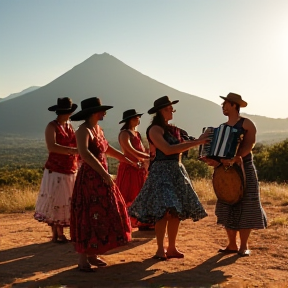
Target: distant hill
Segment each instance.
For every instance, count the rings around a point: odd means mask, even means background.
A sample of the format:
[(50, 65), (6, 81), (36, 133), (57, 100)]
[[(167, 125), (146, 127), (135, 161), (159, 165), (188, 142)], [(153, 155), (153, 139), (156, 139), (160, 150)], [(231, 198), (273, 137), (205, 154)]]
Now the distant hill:
[(33, 91), (39, 89), (37, 88), (41, 88), (38, 86), (32, 86), (28, 88), (21, 91), (22, 92), (16, 93), (10, 94), (10, 95), (4, 98), (0, 98), (0, 101), (4, 101), (9, 100), (16, 97), (20, 96)]
[(246, 113), (241, 113), (241, 116), (250, 118), (256, 125), (258, 133), (257, 134), (257, 142), (269, 143), (272, 144), (283, 140), (288, 139), (288, 118), (284, 119), (276, 119), (262, 116), (245, 114)]
[[(152, 117), (145, 112), (153, 106), (154, 100), (167, 94), (172, 100), (179, 99), (179, 103), (174, 106), (177, 111), (174, 115), (173, 123), (186, 130), (190, 135), (197, 136), (201, 133), (203, 126), (216, 126), (225, 121), (220, 105), (196, 96), (181, 92), (140, 73), (109, 54), (105, 53), (99, 55), (95, 54), (50, 83), (44, 86), (20, 96), (12, 98), (6, 101), (0, 101), (0, 134), (15, 134), (27, 137), (44, 138), (44, 131), (47, 123), (55, 118), (55, 113), (47, 111), (48, 107), (56, 104), (58, 97), (71, 97), (79, 106), (76, 112), (80, 109), (80, 101), (86, 98), (96, 96), (101, 98), (104, 105), (114, 105), (113, 109), (109, 110), (104, 120), (101, 124), (107, 138), (111, 141), (117, 141), (120, 126), (118, 123), (122, 118), (123, 111), (132, 108), (145, 113), (142, 117), (139, 130), (143, 135)], [(273, 123), (274, 132), (285, 131), (286, 138), (288, 138), (288, 119), (275, 119), (257, 116), (256, 124), (258, 128), (258, 136), (271, 130), (270, 124), (262, 125), (262, 120)], [(80, 125), (76, 121), (75, 126)]]

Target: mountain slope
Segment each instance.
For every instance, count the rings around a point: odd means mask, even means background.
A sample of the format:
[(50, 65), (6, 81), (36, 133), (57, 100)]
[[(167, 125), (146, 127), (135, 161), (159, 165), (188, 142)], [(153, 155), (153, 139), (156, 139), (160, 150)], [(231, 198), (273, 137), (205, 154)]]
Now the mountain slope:
[(39, 89), (37, 88), (41, 88), (38, 86), (32, 86), (30, 87), (25, 89), (20, 92), (11, 94), (8, 96), (4, 98), (0, 98), (0, 101), (4, 101), (9, 100), (13, 98), (18, 97), (25, 94), (33, 91)]
[[(189, 135), (198, 136), (201, 132), (203, 127), (208, 126), (217, 126), (226, 120), (222, 114), (221, 107), (213, 102), (185, 93), (179, 91), (156, 81), (128, 66), (114, 57), (106, 53), (99, 55), (95, 54), (50, 83), (36, 90), (6, 101), (0, 101), (0, 133), (4, 134), (8, 133), (21, 135), (29, 137), (44, 137), (44, 131), (47, 123), (55, 118), (55, 114), (47, 110), (48, 107), (56, 104), (58, 97), (71, 97), (74, 103), (79, 105), (77, 112), (80, 108), (80, 101), (86, 98), (96, 96), (101, 98), (103, 104), (114, 105), (113, 109), (109, 110), (104, 120), (101, 124), (108, 139), (113, 141), (117, 140), (118, 132), (121, 125), (117, 124), (122, 118), (123, 111), (132, 108), (134, 108), (140, 112), (145, 112), (141, 119), (141, 123), (139, 127), (140, 132), (144, 133), (151, 120), (151, 116), (146, 113), (153, 105), (154, 100), (164, 95), (168, 95), (171, 100), (180, 99), (179, 103), (175, 105), (176, 112), (173, 121), (178, 126), (188, 131)], [(76, 122), (72, 124), (76, 126), (80, 123)]]

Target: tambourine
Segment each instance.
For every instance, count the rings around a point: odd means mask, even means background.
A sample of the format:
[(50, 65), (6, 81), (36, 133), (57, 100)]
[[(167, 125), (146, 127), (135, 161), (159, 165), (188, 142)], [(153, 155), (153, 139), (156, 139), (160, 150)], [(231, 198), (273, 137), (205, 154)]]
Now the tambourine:
[(234, 162), (233, 166), (225, 166), (221, 164), (214, 169), (213, 178), (212, 180), (214, 191), (219, 201), (231, 205), (238, 203), (243, 197), (245, 190), (245, 178), (243, 168)]

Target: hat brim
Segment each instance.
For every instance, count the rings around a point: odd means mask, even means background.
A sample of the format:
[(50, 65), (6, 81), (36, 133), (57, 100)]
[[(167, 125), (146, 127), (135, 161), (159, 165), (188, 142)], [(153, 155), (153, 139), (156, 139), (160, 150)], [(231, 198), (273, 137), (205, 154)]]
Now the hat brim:
[(175, 101), (165, 103), (165, 104), (160, 105), (156, 107), (152, 107), (152, 108), (148, 110), (148, 114), (153, 114), (157, 112), (159, 110), (167, 106), (175, 104), (179, 102), (179, 100), (173, 100)]
[(59, 111), (63, 112), (63, 115), (67, 110), (67, 114), (73, 113), (77, 108), (79, 106), (76, 104), (72, 104), (72, 107), (68, 109), (59, 109), (58, 105), (54, 105), (48, 108), (49, 111)]
[(238, 104), (241, 108), (242, 106), (242, 108), (247, 106), (247, 102), (243, 101), (245, 100), (241, 100), (238, 102), (239, 101), (234, 101), (228, 98), (229, 97), (220, 96), (218, 96), (224, 100), (226, 100), (232, 103)]
[(72, 121), (79, 121), (84, 120), (88, 117), (93, 114), (101, 111), (105, 111), (110, 109), (114, 107), (113, 106), (109, 106), (103, 105), (104, 106), (100, 106), (88, 108), (80, 111), (71, 116), (70, 119)]
[(132, 115), (123, 119), (119, 122), (119, 124), (123, 123), (130, 119), (134, 117), (140, 116), (140, 117), (145, 113), (138, 113), (133, 115)]

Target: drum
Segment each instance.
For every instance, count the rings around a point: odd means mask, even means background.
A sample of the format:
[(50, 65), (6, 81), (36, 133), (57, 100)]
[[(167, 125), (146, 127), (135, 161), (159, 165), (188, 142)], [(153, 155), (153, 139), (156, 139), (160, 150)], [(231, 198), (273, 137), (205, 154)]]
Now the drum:
[(243, 168), (237, 164), (232, 165), (234, 166), (226, 167), (222, 164), (215, 168), (212, 181), (214, 190), (218, 200), (229, 205), (233, 205), (239, 202), (243, 197), (245, 189), (245, 181)]

